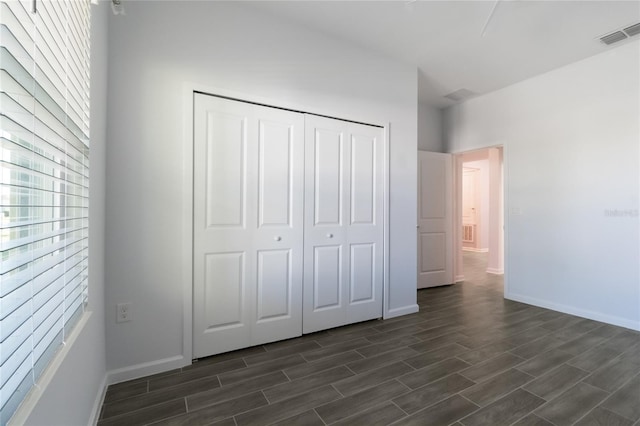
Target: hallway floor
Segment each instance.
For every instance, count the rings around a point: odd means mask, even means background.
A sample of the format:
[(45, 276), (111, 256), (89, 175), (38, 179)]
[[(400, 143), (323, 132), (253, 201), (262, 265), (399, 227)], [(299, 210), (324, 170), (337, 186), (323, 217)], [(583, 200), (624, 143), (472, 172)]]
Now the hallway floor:
[(388, 320), (375, 320), (203, 359), (185, 368), (110, 386), (102, 410), (99, 426), (116, 425), (310, 425), (503, 425), (617, 425), (640, 426), (640, 333), (609, 325), (503, 299), (502, 277), (485, 273), (486, 254), (465, 252), (465, 283), (418, 291), (419, 313)]

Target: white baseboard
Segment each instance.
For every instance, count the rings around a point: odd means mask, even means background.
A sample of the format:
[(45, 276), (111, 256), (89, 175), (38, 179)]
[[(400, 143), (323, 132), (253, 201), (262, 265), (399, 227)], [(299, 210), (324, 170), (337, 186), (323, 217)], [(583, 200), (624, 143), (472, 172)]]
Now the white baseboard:
[(455, 280), (454, 283), (456, 283), (464, 281), (465, 278), (464, 275), (457, 275), (454, 280)]
[(109, 375), (105, 374), (102, 381), (100, 386), (101, 392), (97, 395), (93, 405), (91, 413), (91, 418), (90, 416), (91, 421), (90, 425), (96, 426), (99, 420), (101, 410), (106, 394), (107, 386), (108, 388), (107, 381), (108, 376)]
[(504, 298), (511, 300), (545, 308), (564, 313), (605, 323), (626, 328), (637, 331), (640, 331), (640, 322), (636, 322), (628, 319), (604, 314), (594, 311), (586, 310), (571, 306), (552, 302), (547, 300), (539, 299), (523, 295), (505, 292)]
[(486, 253), (490, 250), (487, 248), (479, 248), (467, 247), (463, 247), (462, 250), (465, 251), (482, 253)]
[(410, 314), (415, 313), (419, 311), (419, 306), (416, 304), (412, 305), (411, 305), (399, 308), (391, 309), (386, 312), (386, 315), (384, 315), (384, 319), (388, 319), (401, 316)]
[(504, 269), (491, 268), (487, 268), (486, 271), (487, 273), (499, 275), (503, 275), (504, 273)]
[(131, 366), (118, 369), (112, 370), (107, 373), (107, 384), (114, 384), (147, 376), (183, 367), (191, 364), (191, 360), (187, 360), (181, 355), (176, 356)]

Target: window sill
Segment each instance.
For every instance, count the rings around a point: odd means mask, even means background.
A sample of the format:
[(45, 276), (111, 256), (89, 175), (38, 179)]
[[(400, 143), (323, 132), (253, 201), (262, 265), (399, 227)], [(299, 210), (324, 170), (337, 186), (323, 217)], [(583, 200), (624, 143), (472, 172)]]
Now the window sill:
[(7, 424), (9, 426), (25, 424), (35, 407), (53, 379), (59, 368), (61, 366), (78, 337), (82, 332), (92, 314), (92, 311), (85, 311), (82, 315), (62, 346), (45, 369), (38, 380), (32, 388)]

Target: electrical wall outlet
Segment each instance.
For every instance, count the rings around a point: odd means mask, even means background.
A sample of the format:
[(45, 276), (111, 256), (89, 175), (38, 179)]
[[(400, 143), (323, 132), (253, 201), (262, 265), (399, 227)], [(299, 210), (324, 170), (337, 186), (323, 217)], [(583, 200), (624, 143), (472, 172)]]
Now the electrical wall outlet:
[(121, 303), (117, 304), (117, 311), (116, 322), (119, 323), (127, 322), (132, 320), (131, 307), (131, 302), (123, 302), (125, 303)]

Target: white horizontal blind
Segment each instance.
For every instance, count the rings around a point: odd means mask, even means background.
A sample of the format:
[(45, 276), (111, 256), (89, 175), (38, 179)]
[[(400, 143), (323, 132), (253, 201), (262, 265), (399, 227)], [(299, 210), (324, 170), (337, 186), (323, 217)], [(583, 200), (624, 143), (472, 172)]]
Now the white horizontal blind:
[(90, 13), (89, 0), (37, 0), (35, 14), (32, 1), (4, 0), (0, 2), (0, 388), (0, 425), (5, 425), (60, 347), (86, 306), (88, 266), (89, 117), (89, 43)]

